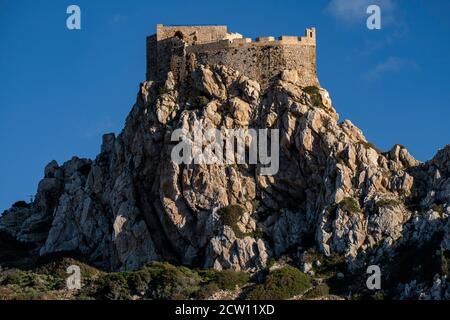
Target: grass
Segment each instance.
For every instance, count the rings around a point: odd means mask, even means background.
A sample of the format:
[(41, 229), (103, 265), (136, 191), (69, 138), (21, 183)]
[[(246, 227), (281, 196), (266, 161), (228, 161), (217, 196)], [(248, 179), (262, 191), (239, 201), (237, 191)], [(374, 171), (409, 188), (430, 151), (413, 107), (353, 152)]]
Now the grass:
[(256, 285), (254, 289), (248, 294), (248, 299), (255, 300), (277, 300), (288, 299), (298, 295), (302, 294), (311, 287), (311, 283), (309, 277), (296, 268), (290, 267), (283, 267), (285, 268), (278, 269), (271, 272), (267, 275), (263, 283)]

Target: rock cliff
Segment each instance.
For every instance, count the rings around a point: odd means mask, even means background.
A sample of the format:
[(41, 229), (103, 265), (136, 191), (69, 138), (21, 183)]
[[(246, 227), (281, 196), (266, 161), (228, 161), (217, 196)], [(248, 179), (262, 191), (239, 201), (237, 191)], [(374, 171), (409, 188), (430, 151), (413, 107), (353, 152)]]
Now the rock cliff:
[[(311, 264), (303, 263), (305, 255), (313, 249), (325, 256), (339, 255), (345, 258), (347, 268), (355, 275), (363, 275), (368, 265), (379, 265), (397, 296), (407, 298), (450, 298), (450, 288), (447, 278), (450, 249), (450, 145), (440, 150), (432, 160), (422, 163), (414, 159), (403, 146), (397, 145), (383, 153), (366, 140), (362, 132), (348, 120), (340, 122), (327, 91), (318, 87), (300, 87), (297, 70), (286, 70), (266, 89), (262, 90), (259, 83), (238, 72), (220, 65), (201, 65), (190, 70), (188, 81), (179, 84), (169, 72), (164, 86), (150, 81), (141, 84), (138, 96), (121, 133), (104, 135), (100, 153), (94, 160), (75, 157), (61, 165), (53, 161), (47, 164), (33, 203), (18, 202), (0, 216), (0, 263), (4, 265), (31, 264), (41, 258), (61, 254), (73, 254), (104, 270), (135, 270), (152, 261), (166, 261), (193, 267), (255, 271), (268, 267), (271, 261), (287, 257), (310, 271)], [(279, 171), (273, 176), (259, 175), (259, 165), (236, 164), (232, 165), (178, 164), (170, 159), (174, 143), (170, 137), (177, 128), (189, 133), (195, 124), (224, 131), (235, 128), (279, 129), (280, 143)]]

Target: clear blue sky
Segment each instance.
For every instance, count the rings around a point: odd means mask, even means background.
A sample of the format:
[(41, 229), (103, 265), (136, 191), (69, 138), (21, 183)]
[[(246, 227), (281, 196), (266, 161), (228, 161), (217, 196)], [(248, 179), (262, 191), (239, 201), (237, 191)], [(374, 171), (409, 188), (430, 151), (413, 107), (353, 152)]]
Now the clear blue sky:
[[(437, 150), (450, 142), (449, 120), (450, 116), (450, 0), (394, 0), (250, 1), (83, 1), (44, 1), (0, 0), (0, 212), (15, 202), (35, 193), (38, 181), (42, 178), (44, 166), (54, 158), (60, 164), (74, 155), (93, 158), (99, 151), (102, 133), (120, 131), (137, 94), (139, 84), (145, 78), (145, 36), (154, 33), (155, 24), (227, 24), (231, 30), (253, 38), (262, 35), (302, 35), (307, 26), (317, 27), (318, 72), (322, 86), (328, 89), (341, 119), (348, 118), (361, 128), (369, 140), (386, 151), (396, 143), (404, 144), (415, 157), (421, 160), (430, 159)], [(382, 11), (382, 30), (374, 31), (367, 30), (365, 9), (369, 3), (380, 4)], [(82, 31), (69, 31), (66, 27), (66, 9), (72, 3), (81, 7)]]

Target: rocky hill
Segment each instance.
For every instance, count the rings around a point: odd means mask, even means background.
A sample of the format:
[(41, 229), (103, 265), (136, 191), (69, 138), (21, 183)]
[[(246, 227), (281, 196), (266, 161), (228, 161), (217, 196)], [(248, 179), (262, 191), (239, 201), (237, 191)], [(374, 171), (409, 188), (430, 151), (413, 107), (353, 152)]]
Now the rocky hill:
[[(43, 261), (62, 256), (75, 257), (104, 271), (137, 270), (156, 260), (193, 268), (261, 272), (282, 261), (301, 269), (311, 277), (317, 277), (326, 266), (338, 261), (342, 267), (333, 279), (341, 279), (344, 295), (365, 294), (366, 266), (379, 265), (382, 271), (382, 290), (392, 298), (450, 299), (450, 287), (447, 279), (450, 254), (450, 145), (440, 150), (432, 160), (422, 163), (414, 159), (402, 145), (396, 145), (385, 153), (367, 141), (362, 132), (348, 120), (340, 122), (326, 89), (315, 87), (301, 87), (296, 70), (284, 70), (266, 90), (243, 74), (221, 65), (201, 65), (190, 70), (188, 81), (179, 84), (169, 72), (164, 86), (150, 81), (143, 83), (121, 134), (105, 134), (99, 155), (94, 160), (74, 158), (60, 165), (54, 161), (47, 164), (33, 203), (17, 202), (0, 217), (0, 264), (9, 268), (33, 269)], [(280, 139), (279, 172), (272, 176), (259, 175), (259, 165), (235, 164), (230, 165), (178, 164), (171, 159), (172, 147), (171, 134), (176, 128), (191, 132), (194, 124), (221, 130), (236, 128), (262, 128), (279, 129)]]

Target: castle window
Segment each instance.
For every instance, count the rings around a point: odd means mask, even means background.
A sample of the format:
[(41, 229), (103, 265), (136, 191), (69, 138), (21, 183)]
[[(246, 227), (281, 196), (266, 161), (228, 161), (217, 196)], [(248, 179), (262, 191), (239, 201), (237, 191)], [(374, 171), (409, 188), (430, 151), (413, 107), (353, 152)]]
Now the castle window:
[(182, 32), (180, 31), (176, 31), (174, 35), (176, 37), (177, 37), (182, 40), (184, 39), (184, 36)]

